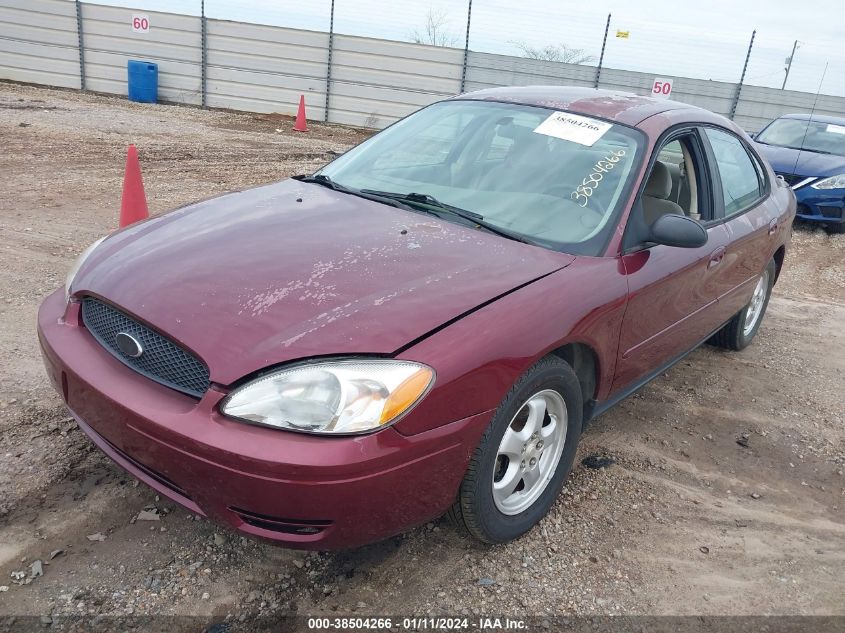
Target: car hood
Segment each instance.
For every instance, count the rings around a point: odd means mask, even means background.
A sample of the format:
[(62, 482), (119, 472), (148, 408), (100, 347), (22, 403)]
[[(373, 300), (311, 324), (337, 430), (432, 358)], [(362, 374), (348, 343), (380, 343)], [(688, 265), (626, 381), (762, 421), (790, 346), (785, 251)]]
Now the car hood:
[(74, 294), (99, 296), (158, 329), (201, 357), (209, 366), (212, 381), (227, 385), (263, 367), (306, 357), (360, 353), (389, 354), (451, 320), (522, 285), (568, 265), (574, 257), (309, 184), (290, 180), (194, 204), (116, 233), (99, 246), (81, 268), (73, 285)]
[(769, 161), (775, 171), (784, 174), (795, 174), (807, 177), (827, 177), (839, 174), (845, 173), (845, 157), (777, 146), (764, 144), (759, 142), (755, 144), (759, 150)]

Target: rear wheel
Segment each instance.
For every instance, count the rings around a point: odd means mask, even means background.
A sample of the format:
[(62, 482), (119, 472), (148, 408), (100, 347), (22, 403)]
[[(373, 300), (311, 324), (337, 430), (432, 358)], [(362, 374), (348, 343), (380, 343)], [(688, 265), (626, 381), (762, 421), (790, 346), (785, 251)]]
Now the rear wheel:
[(715, 345), (737, 351), (743, 349), (749, 345), (759, 329), (768, 304), (776, 273), (776, 264), (772, 258), (758, 279), (749, 303), (718, 332), (711, 338), (710, 342)]
[(582, 395), (577, 378), (569, 365), (559, 358), (551, 356), (541, 360), (526, 372), (511, 390), (499, 407), (472, 458), (455, 503), (449, 513), (451, 519), (481, 541), (492, 543), (509, 541), (526, 532), (545, 516), (557, 497), (563, 482), (571, 469), (580, 435), (582, 419)]

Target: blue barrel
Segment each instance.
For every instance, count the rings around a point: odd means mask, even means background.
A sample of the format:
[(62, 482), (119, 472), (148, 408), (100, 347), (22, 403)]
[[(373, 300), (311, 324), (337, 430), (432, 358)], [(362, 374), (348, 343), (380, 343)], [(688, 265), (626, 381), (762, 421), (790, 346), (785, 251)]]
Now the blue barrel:
[(127, 65), (128, 75), (128, 97), (130, 101), (146, 103), (157, 103), (158, 76), (158, 64), (143, 61), (129, 60)]

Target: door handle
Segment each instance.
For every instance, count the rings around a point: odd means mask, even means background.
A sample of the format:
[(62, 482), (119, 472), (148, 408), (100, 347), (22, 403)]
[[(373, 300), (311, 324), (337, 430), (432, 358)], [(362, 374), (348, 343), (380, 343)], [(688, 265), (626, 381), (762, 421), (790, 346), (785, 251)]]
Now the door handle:
[(720, 264), (723, 259), (725, 255), (726, 251), (725, 247), (720, 247), (711, 253), (707, 268), (712, 268)]
[(779, 223), (778, 219), (775, 219), (770, 222), (768, 230), (768, 235), (772, 235), (778, 231), (779, 227)]

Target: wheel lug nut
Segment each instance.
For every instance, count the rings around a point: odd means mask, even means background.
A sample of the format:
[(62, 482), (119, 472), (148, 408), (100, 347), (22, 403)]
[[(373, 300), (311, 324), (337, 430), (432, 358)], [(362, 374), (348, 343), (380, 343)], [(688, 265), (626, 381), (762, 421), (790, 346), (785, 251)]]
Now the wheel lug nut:
[(535, 465), (537, 461), (536, 458), (532, 458), (530, 461), (530, 466), (534, 466)]
[(526, 462), (523, 460), (521, 463), (521, 467), (523, 470), (526, 466)]

